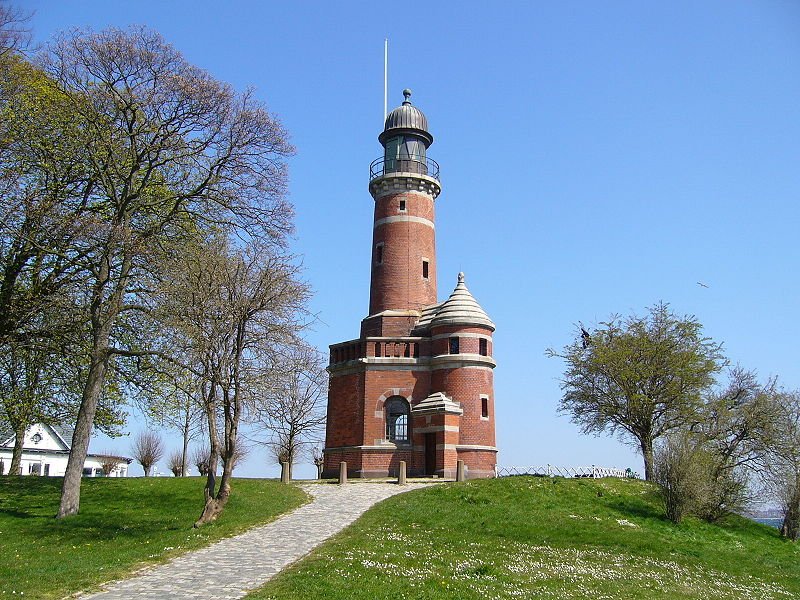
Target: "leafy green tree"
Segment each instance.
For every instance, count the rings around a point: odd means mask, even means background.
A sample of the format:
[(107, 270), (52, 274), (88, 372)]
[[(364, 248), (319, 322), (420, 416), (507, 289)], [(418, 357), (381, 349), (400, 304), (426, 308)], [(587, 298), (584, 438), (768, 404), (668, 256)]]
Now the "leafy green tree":
[[(80, 274), (80, 259), (90, 250), (91, 242), (87, 235), (91, 225), (80, 195), (90, 180), (83, 158), (84, 139), (68, 98), (51, 78), (16, 54), (0, 56), (0, 345), (54, 337), (56, 324), (41, 319), (42, 313), (56, 314), (71, 310), (63, 297), (74, 295)], [(60, 321), (67, 331), (74, 329), (61, 314)]]
[(278, 121), (248, 92), (239, 94), (189, 63), (159, 35), (142, 27), (126, 31), (74, 32), (60, 36), (41, 59), (45, 71), (67, 97), (87, 142), (79, 154), (88, 168), (88, 178), (76, 197), (81, 199), (84, 214), (93, 217), (88, 228), (93, 245), (81, 253), (80, 268), (86, 282), (82, 289), (89, 326), (88, 368), (63, 485), (58, 517), (76, 514), (79, 509), (81, 474), (99, 401), (115, 356), (133, 358), (150, 353), (121, 329), (128, 315), (147, 311), (149, 273), (165, 245), (177, 244), (203, 226), (235, 227), (243, 234), (280, 244), (292, 227), (292, 211), (285, 199), (285, 158), (292, 150)]
[(75, 414), (76, 379), (83, 365), (80, 360), (86, 313), (79, 305), (80, 260), (88, 245), (81, 201), (75, 194), (86, 186), (87, 172), (82, 156), (83, 138), (68, 98), (53, 80), (17, 52), (0, 53), (0, 405), (2, 416), (16, 434), (12, 473), (20, 462), (24, 431), (38, 421), (59, 424)]
[(613, 317), (590, 333), (581, 327), (575, 340), (561, 351), (548, 350), (548, 355), (562, 358), (566, 363), (566, 370), (561, 385), (563, 392), (559, 407), (586, 433), (609, 432), (640, 449), (644, 462), (646, 479), (652, 481), (654, 442), (663, 436), (695, 422), (702, 407), (703, 395), (713, 384), (715, 375), (725, 363), (721, 350), (721, 345), (702, 335), (702, 326), (693, 316), (676, 316), (666, 304), (660, 303), (650, 308), (645, 316)]

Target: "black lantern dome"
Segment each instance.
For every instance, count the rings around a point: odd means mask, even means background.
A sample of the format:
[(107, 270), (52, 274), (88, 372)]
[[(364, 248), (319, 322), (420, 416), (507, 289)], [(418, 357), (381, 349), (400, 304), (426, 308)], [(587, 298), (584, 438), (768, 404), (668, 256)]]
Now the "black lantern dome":
[(393, 110), (386, 118), (384, 130), (379, 136), (379, 142), (385, 146), (386, 141), (391, 138), (401, 135), (409, 135), (417, 137), (424, 141), (426, 149), (433, 143), (433, 137), (428, 130), (428, 124), (426, 116), (417, 108), (412, 105), (410, 99), (412, 92), (408, 88), (403, 91), (404, 99), (402, 105)]
[(404, 99), (402, 105), (392, 111), (386, 118), (384, 131), (377, 137), (384, 149), (383, 159), (378, 159), (369, 166), (371, 179), (392, 173), (411, 173), (424, 175), (438, 179), (438, 165), (426, 156), (427, 149), (433, 142), (433, 137), (428, 130), (427, 117), (410, 103), (411, 89), (403, 90)]

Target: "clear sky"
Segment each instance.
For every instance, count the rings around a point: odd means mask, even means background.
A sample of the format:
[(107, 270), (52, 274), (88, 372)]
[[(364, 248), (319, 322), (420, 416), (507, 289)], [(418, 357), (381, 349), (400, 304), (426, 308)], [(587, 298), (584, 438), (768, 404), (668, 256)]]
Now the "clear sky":
[[(59, 29), (145, 24), (157, 30), (191, 62), (241, 89), (251, 85), (288, 128), (298, 152), (290, 162), (291, 198), (297, 210), (295, 251), (303, 255), (306, 276), (316, 291), (313, 308), (321, 320), (309, 337), (319, 348), (356, 337), (368, 307), (373, 202), (367, 188), (369, 163), (381, 153), (377, 138), (383, 119), (383, 40), (389, 38), (389, 110), (401, 103), (403, 87), (413, 89), (413, 103), (426, 113), (435, 140), (427, 155), (440, 162), (443, 191), (436, 203), (439, 296), (446, 299), (463, 269), (468, 287), (495, 322), (495, 384), (499, 464), (613, 465), (643, 470), (638, 455), (614, 439), (586, 437), (557, 410), (562, 363), (543, 354), (569, 342), (579, 321), (590, 326), (614, 313), (631, 314), (663, 300), (679, 313), (696, 315), (712, 338), (722, 342), (731, 361), (800, 389), (800, 321), (798, 317), (800, 245), (800, 3), (795, 1), (549, 2), (315, 2), (87, 1), (25, 0), (16, 4), (36, 11), (31, 23), (36, 41), (45, 41)], [(241, 474), (275, 475), (262, 451), (254, 451)], [(110, 441), (94, 441), (94, 451), (109, 447)], [(115, 442), (125, 452), (130, 441)]]

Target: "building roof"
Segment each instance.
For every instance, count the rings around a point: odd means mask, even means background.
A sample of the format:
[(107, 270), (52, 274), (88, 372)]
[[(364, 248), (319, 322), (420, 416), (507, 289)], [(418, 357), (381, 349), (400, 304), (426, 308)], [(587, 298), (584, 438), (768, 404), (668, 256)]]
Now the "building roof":
[(380, 134), (379, 140), (382, 145), (386, 140), (395, 135), (408, 132), (418, 135), (426, 140), (426, 146), (430, 146), (433, 141), (433, 137), (428, 130), (428, 124), (426, 116), (417, 108), (413, 106), (410, 100), (412, 90), (406, 89), (403, 92), (405, 98), (402, 105), (396, 108), (386, 116), (384, 131)]
[[(56, 442), (62, 445), (62, 449), (42, 448), (27, 446), (22, 447), (25, 453), (44, 454), (69, 454), (71, 449), (71, 443), (75, 428), (64, 425), (52, 425), (44, 423), (36, 423), (49, 432)], [(15, 439), (15, 435), (6, 422), (0, 422), (0, 450), (9, 451), (13, 449)], [(110, 455), (106, 453), (88, 453), (87, 457), (99, 458)], [(133, 459), (123, 456), (112, 455), (130, 464)], [(29, 427), (26, 432), (30, 431)]]
[(71, 445), (74, 432), (74, 427), (70, 427), (62, 425), (52, 425), (50, 427), (65, 445), (67, 450), (71, 449)]
[(464, 272), (458, 274), (458, 283), (448, 299), (439, 305), (435, 315), (430, 321), (430, 327), (446, 325), (469, 325), (486, 327), (494, 331), (495, 325), (488, 316), (466, 287)]

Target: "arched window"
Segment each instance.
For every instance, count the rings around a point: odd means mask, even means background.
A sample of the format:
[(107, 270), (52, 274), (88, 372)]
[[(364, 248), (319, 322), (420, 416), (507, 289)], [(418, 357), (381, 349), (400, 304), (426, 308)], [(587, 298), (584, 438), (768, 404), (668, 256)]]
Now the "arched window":
[(386, 435), (388, 440), (395, 443), (407, 443), (410, 438), (410, 408), (408, 402), (403, 398), (399, 396), (393, 396), (387, 400), (385, 404), (386, 426)]

